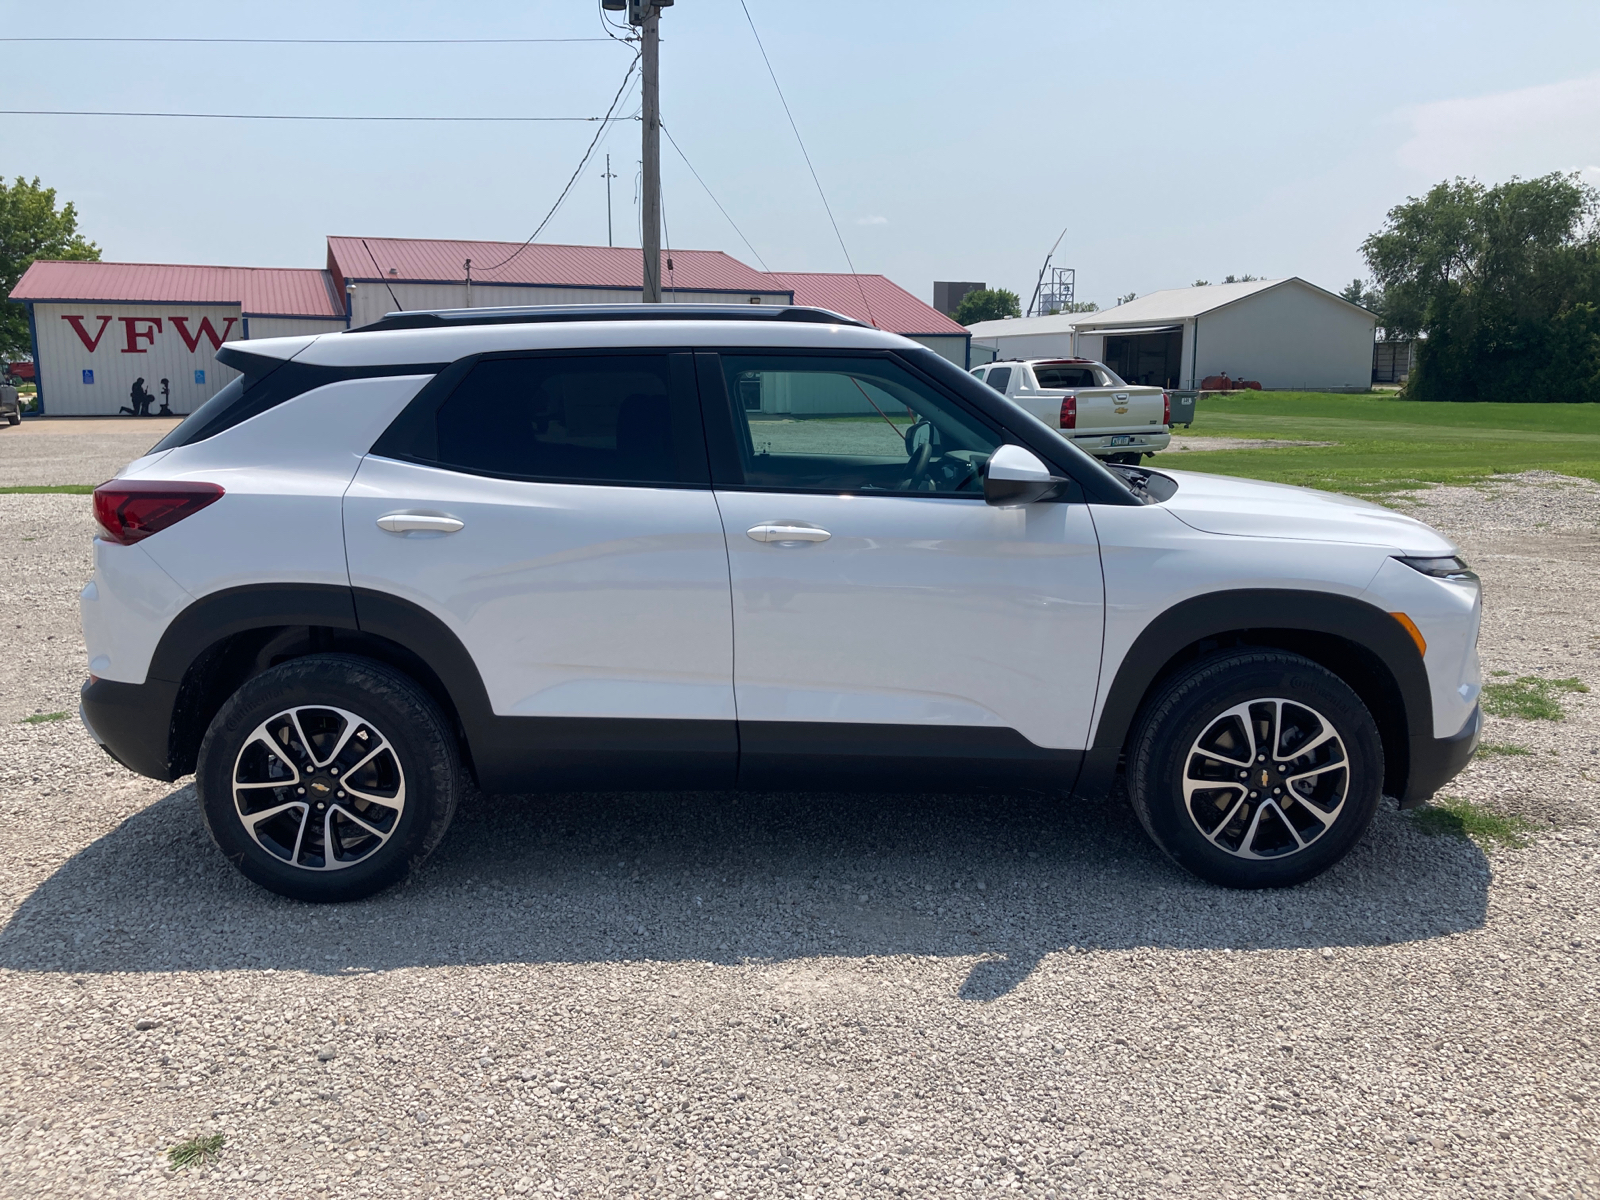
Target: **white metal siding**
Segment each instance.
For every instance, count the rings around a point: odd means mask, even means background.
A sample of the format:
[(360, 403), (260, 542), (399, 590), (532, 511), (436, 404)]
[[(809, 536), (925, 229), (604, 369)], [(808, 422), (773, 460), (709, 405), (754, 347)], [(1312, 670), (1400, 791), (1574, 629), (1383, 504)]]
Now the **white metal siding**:
[[(358, 283), (355, 290), (352, 325), (370, 324), (398, 308), (406, 311), (449, 308), (577, 304), (640, 303), (643, 289), (523, 287), (474, 283), (470, 291), (470, 304), (466, 284), (398, 283), (387, 285), (380, 283)], [(763, 304), (788, 304), (789, 292), (742, 293), (663, 292), (667, 303), (747, 303), (750, 295), (759, 295)]]
[[(146, 389), (156, 397), (152, 412), (161, 405), (161, 378), (169, 380), (171, 410), (176, 414), (188, 414), (238, 374), (216, 362), (214, 347), (201, 328), (203, 320), (218, 337), (232, 342), (244, 337), (239, 306), (105, 303), (90, 301), (69, 303), (40, 303), (33, 305), (44, 411), (48, 415), (116, 415), (121, 407), (131, 405), (130, 392), (136, 378), (143, 377)], [(90, 350), (66, 316), (77, 316), (94, 349)], [(172, 319), (177, 316), (197, 345), (191, 350)], [(93, 383), (82, 381), (85, 370), (93, 371)], [(132, 332), (152, 336), (132, 336), (125, 319), (133, 319)]]
[[(1072, 356), (1072, 334), (1069, 330), (1051, 333), (997, 337), (974, 338), (973, 346), (985, 345), (993, 350), (999, 358), (1017, 359)], [(1083, 338), (1081, 334), (1079, 340), (1081, 345)]]
[(963, 369), (967, 368), (967, 338), (954, 335), (928, 335), (926, 336), (912, 336), (910, 340), (914, 341), (932, 350)]
[(1255, 380), (1268, 389), (1368, 389), (1371, 378), (1375, 317), (1294, 280), (1199, 317), (1197, 366), (1193, 386), (1208, 375), (1226, 374), (1235, 379)]
[(252, 340), (277, 337), (315, 335), (343, 330), (346, 326), (344, 320), (292, 317), (265, 317), (249, 316), (247, 320), (249, 338)]

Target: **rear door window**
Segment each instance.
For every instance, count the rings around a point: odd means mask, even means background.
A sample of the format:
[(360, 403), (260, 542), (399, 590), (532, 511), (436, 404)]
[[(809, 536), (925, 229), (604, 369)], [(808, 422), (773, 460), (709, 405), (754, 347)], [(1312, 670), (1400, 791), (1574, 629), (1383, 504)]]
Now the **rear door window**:
[(475, 364), (444, 399), (418, 397), (434, 405), (432, 411), (402, 417), (406, 433), (397, 446), (386, 436), (374, 452), (464, 472), (539, 481), (647, 485), (707, 484), (709, 479), (689, 356), (645, 353), (488, 358)]
[(1100, 380), (1092, 367), (1081, 365), (1035, 365), (1034, 370), (1041, 389), (1071, 389), (1100, 386)]
[(987, 383), (1003, 394), (1007, 391), (1013, 369), (1009, 367), (997, 367), (991, 369), (986, 379)]

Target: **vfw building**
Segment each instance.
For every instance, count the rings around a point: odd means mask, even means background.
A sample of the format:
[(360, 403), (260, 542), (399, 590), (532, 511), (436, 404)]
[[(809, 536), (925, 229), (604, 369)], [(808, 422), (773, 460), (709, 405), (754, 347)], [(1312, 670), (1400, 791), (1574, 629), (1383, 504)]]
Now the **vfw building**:
[(136, 389), (151, 397), (147, 413), (188, 414), (237, 374), (216, 362), (215, 352), (224, 342), (281, 335), (325, 332), (345, 328), (345, 313), (322, 270), (70, 262), (34, 262), (12, 292), (12, 299), (27, 304), (42, 408), (51, 415), (116, 415), (121, 409), (135, 410)]
[[(515, 305), (638, 302), (642, 294), (639, 250), (627, 248), (410, 239), (329, 237), (326, 269), (255, 268), (43, 261), (32, 263), (9, 296), (28, 308), (42, 413), (61, 416), (190, 413), (237, 374), (216, 362), (216, 350), (227, 341), (323, 333), (361, 326), (397, 310)], [(817, 305), (914, 338), (965, 368), (971, 339), (967, 330), (880, 275), (762, 273), (719, 251), (676, 250), (663, 254), (663, 292), (666, 302)], [(798, 413), (860, 404), (852, 397), (808, 400), (774, 395), (758, 399), (760, 410)]]

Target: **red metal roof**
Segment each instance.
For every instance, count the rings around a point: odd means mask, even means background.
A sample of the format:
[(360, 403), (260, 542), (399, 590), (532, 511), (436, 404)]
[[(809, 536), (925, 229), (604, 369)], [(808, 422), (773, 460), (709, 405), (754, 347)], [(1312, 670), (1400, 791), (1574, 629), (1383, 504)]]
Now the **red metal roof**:
[(778, 273), (768, 275), (779, 286), (793, 291), (795, 304), (825, 308), (873, 324), (884, 330), (903, 334), (967, 336), (968, 330), (880, 274), (854, 275), (843, 273)]
[[(643, 280), (640, 252), (637, 248), (546, 244), (530, 244), (519, 252), (519, 243), (421, 239), (338, 237), (328, 238), (328, 267), (340, 289), (345, 280), (368, 281), (461, 283), (465, 276), (464, 261), (471, 258), (473, 283), (596, 288), (640, 288)], [(673, 271), (666, 270), (667, 253), (663, 252), (662, 281), (664, 288), (721, 291), (748, 294), (789, 290), (721, 251), (672, 249)]]
[(325, 270), (293, 268), (261, 268), (40, 260), (31, 264), (9, 296), (14, 300), (41, 301), (114, 301), (181, 304), (239, 304), (243, 314), (340, 318), (345, 315)]

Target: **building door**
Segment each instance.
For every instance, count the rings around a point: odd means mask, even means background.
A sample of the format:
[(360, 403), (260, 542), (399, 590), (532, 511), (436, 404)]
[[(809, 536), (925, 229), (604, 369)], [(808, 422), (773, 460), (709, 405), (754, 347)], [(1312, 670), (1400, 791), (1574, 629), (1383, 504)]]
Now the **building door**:
[(1118, 336), (1108, 333), (1105, 339), (1105, 364), (1128, 383), (1171, 388), (1180, 386), (1183, 332), (1176, 330), (1125, 336)]

